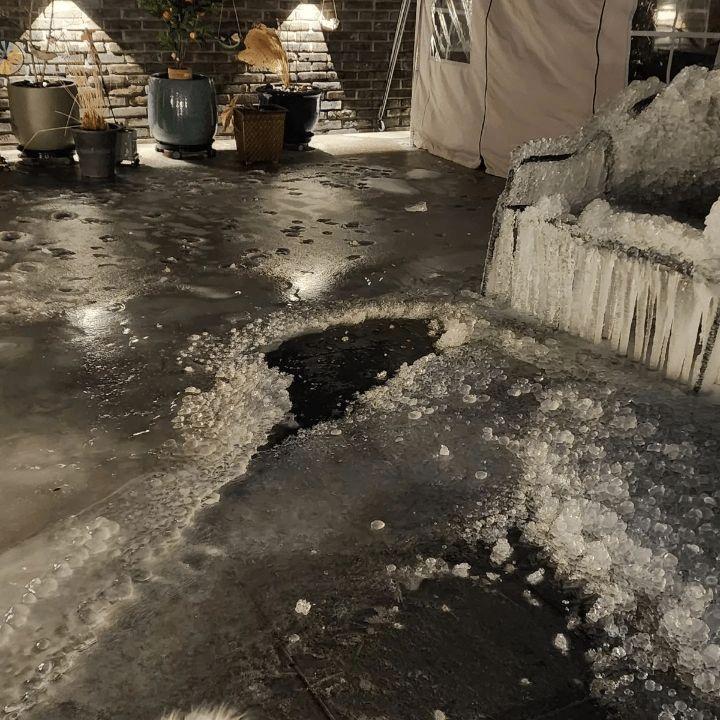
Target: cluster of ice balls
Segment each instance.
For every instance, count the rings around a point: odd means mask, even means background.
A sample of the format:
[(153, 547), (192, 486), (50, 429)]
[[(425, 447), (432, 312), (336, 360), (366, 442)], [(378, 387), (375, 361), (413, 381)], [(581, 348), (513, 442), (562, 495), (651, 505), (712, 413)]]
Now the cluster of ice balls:
[[(716, 511), (720, 491), (715, 490), (717, 444), (709, 433), (678, 423), (672, 409), (656, 413), (653, 405), (638, 405), (633, 393), (602, 381), (567, 381), (568, 370), (574, 366), (578, 375), (587, 375), (586, 368), (571, 364), (553, 340), (542, 343), (509, 330), (491, 330), (479, 319), (475, 336), (523, 361), (535, 362), (546, 371), (546, 377), (508, 378), (501, 362), (489, 368), (481, 345), (468, 345), (452, 356), (427, 357), (404, 369), (389, 384), (365, 394), (371, 411), (392, 413), (409, 406), (445, 409), (469, 393), (488, 396), (488, 424), (477, 432), (484, 442), (495, 442), (518, 458), (523, 469), (521, 486), (515, 490), (513, 504), (472, 523), (468, 537), (478, 537), (491, 546), (491, 559), (500, 566), (511, 557), (512, 548), (505, 535), (510, 528), (521, 529), (524, 540), (542, 549), (559, 576), (587, 596), (595, 596), (585, 619), (603, 630), (607, 641), (592, 654), (597, 673), (596, 690), (607, 690), (614, 684), (618, 695), (630, 691), (627, 684), (656, 672), (675, 671), (692, 689), (720, 698), (720, 608), (714, 593), (719, 579), (715, 561), (720, 542)], [(518, 415), (509, 408), (525, 397), (531, 398), (532, 413)], [(666, 716), (701, 717), (691, 709), (680, 711), (673, 705), (662, 710)], [(615, 668), (628, 665), (637, 670), (614, 679)]]
[[(538, 392), (539, 409), (536, 426), (524, 429), (518, 454), (522, 461), (527, 520), (522, 526), (524, 538), (545, 551), (560, 576), (597, 598), (587, 612), (587, 621), (600, 624), (622, 651), (615, 656), (631, 656), (636, 666), (652, 670), (674, 669), (702, 692), (720, 696), (720, 611), (715, 596), (718, 537), (714, 494), (697, 493), (693, 460), (699, 450), (690, 439), (670, 443), (657, 423), (638, 419), (631, 405), (607, 397), (607, 388), (597, 388), (593, 397), (583, 397), (577, 387), (569, 386)], [(645, 643), (636, 644), (638, 632), (630, 628), (643, 625)], [(568, 442), (571, 434), (578, 441)]]
[(386, 569), (389, 576), (396, 582), (400, 583), (409, 590), (416, 590), (424, 580), (452, 577), (466, 579), (470, 577), (471, 567), (469, 563), (461, 563), (451, 564), (440, 558), (418, 556), (414, 564), (401, 566), (389, 565)]
[[(73, 582), (79, 574), (97, 558), (101, 562), (104, 557), (116, 550), (121, 529), (118, 523), (100, 515), (87, 524), (77, 523), (61, 529), (54, 534), (52, 547), (43, 554), (52, 558), (49, 563), (45, 560), (45, 569), (13, 589), (16, 594), (13, 602), (0, 616), (0, 655), (4, 658), (0, 670), (0, 697), (9, 703), (3, 707), (9, 715), (22, 706), (16, 685), (17, 677), (24, 677), (26, 683), (21, 697), (28, 698), (32, 690), (43, 685), (50, 675), (50, 671), (59, 672), (66, 664), (64, 645), (65, 639), (52, 629), (52, 622), (59, 623), (60, 629), (65, 626), (62, 610), (48, 614), (48, 609), (61, 602), (65, 588)], [(129, 577), (110, 578), (95, 600), (95, 611), (100, 612), (119, 599), (127, 597), (133, 592)], [(86, 615), (79, 619), (84, 623), (88, 620)], [(42, 616), (38, 617), (38, 609), (42, 610)]]
[[(614, 659), (630, 660), (641, 674), (675, 667), (702, 693), (720, 694), (717, 642), (720, 620), (714, 589), (717, 584), (714, 549), (720, 546), (714, 508), (720, 495), (698, 489), (709, 486), (716, 446), (710, 440), (700, 445), (692, 428), (674, 427), (638, 408), (606, 384), (558, 381), (569, 366), (562, 349), (551, 341), (542, 343), (507, 328), (493, 331), (479, 308), (394, 301), (383, 304), (285, 314), (251, 324), (222, 345), (193, 339), (194, 350), (215, 375), (210, 390), (185, 392), (176, 422), (190, 454), (220, 477), (226, 466), (242, 467), (265, 437), (264, 428), (288, 412), (287, 379), (263, 365), (262, 350), (291, 335), (374, 317), (458, 317), (466, 344), (441, 355), (431, 355), (405, 367), (387, 385), (373, 389), (362, 398), (357, 413), (418, 412), (430, 422), (452, 403), (468, 411), (479, 406), (465, 403), (467, 395), (485, 398), (484, 423), (477, 426), (479, 441), (496, 443), (516, 458), (523, 469), (521, 486), (509, 497), (513, 504), (481, 520), (499, 563), (513, 550), (505, 535), (512, 526), (521, 529), (526, 539), (543, 549), (560, 576), (598, 597), (587, 618), (602, 627), (611, 643), (595, 655), (598, 672)], [(399, 570), (398, 577), (418, 579), (470, 573), (467, 567), (452, 567), (443, 560), (419, 558), (417, 565)], [(507, 379), (511, 372), (502, 354), (546, 368), (546, 376)], [(194, 495), (187, 503), (191, 515)], [(461, 313), (475, 313), (474, 320)]]

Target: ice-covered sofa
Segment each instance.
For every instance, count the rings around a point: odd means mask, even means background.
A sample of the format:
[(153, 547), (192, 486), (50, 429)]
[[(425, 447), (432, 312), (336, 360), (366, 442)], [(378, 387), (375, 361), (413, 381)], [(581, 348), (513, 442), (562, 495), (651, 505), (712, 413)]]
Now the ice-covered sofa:
[(601, 110), (575, 137), (530, 142), (516, 150), (505, 189), (497, 204), (483, 281), (483, 292), (523, 315), (597, 343), (610, 342), (615, 350), (699, 391), (720, 391), (720, 342), (716, 342), (720, 308), (720, 72), (690, 66), (667, 86), (655, 79), (631, 84), (615, 101)]

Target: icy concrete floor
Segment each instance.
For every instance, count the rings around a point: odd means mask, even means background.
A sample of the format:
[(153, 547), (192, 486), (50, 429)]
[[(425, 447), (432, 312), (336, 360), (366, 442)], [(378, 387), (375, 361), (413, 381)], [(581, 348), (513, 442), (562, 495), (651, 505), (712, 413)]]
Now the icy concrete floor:
[[(314, 153), (294, 156), (274, 172), (240, 170), (228, 145), (212, 163), (175, 163), (143, 148), (144, 166), (125, 170), (113, 186), (83, 186), (69, 170), (0, 172), (2, 423), (0, 534), (0, 608), (0, 707), (12, 720), (155, 720), (164, 709), (225, 701), (267, 720), (478, 720), (482, 718), (712, 718), (712, 697), (696, 698), (688, 689), (698, 658), (681, 632), (698, 629), (693, 615), (659, 645), (619, 621), (591, 634), (582, 622), (606, 581), (619, 594), (637, 592), (644, 632), (668, 609), (641, 594), (661, 580), (680, 589), (671, 599), (702, 614), (706, 597), (695, 589), (707, 575), (718, 528), (710, 502), (718, 469), (713, 409), (580, 342), (523, 337), (529, 331), (475, 303), (491, 216), (501, 182), (413, 151), (403, 134), (319, 138)], [(260, 451), (296, 401), (309, 405), (323, 373), (345, 391), (353, 381), (342, 373), (354, 362), (356, 375), (378, 382), (349, 412)], [(258, 354), (302, 333), (318, 332), (332, 326), (307, 355), (305, 397)], [(684, 542), (679, 562), (688, 587), (642, 545)], [(518, 540), (512, 517), (537, 503), (532, 547)], [(574, 518), (586, 509), (592, 552), (577, 563), (570, 553), (585, 539)], [(601, 572), (604, 536), (621, 543), (612, 578)], [(374, 349), (355, 324), (367, 319), (386, 323)], [(557, 537), (542, 538), (542, 512), (562, 510)], [(439, 319), (430, 343), (404, 323)], [(666, 663), (679, 651), (691, 677), (680, 683)], [(602, 708), (589, 693), (592, 684), (625, 704)], [(489, 546), (509, 529), (514, 551), (508, 557)], [(438, 338), (437, 350), (392, 378), (399, 362), (423, 355)], [(662, 661), (650, 679), (647, 668), (655, 650)], [(300, 368), (297, 346), (283, 367)], [(570, 585), (564, 596), (552, 564)], [(617, 532), (621, 514), (631, 537)], [(543, 441), (554, 464), (543, 464)], [(425, 202), (426, 213), (407, 210)]]
[[(450, 290), (463, 284), (478, 285), (491, 211), (502, 183), (411, 150), (406, 134), (321, 136), (313, 153), (290, 155), (277, 170), (241, 170), (229, 143), (219, 143), (219, 156), (212, 162), (177, 162), (165, 158), (143, 144), (143, 166), (124, 169), (114, 186), (93, 187), (76, 181), (74, 169), (28, 170), (0, 173), (0, 355), (5, 375), (1, 395), (3, 501), (0, 505), (0, 549), (18, 542), (58, 518), (82, 509), (153, 466), (154, 454), (168, 436), (171, 400), (187, 379), (173, 357), (188, 334), (245, 322), (289, 303), (367, 297), (439, 283)], [(424, 200), (428, 212), (409, 212), (404, 209)]]

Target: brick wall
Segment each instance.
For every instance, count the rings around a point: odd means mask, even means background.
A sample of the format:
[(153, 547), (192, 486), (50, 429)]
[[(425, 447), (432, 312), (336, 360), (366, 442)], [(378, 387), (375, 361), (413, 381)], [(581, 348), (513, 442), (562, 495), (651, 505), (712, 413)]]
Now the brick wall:
[[(291, 77), (294, 81), (311, 82), (324, 90), (318, 131), (372, 130), (382, 96), (401, 0), (334, 0), (341, 27), (334, 31), (324, 31), (319, 23), (322, 1), (300, 4), (283, 0), (234, 0), (243, 34), (257, 21), (278, 28), (290, 60)], [(84, 47), (79, 38), (84, 28), (92, 29), (105, 69), (106, 81), (115, 115), (137, 129), (141, 137), (148, 137), (146, 110), (148, 74), (163, 70), (168, 64), (167, 56), (160, 53), (156, 37), (163, 23), (137, 8), (133, 0), (33, 0), (34, 9), (31, 28), (32, 41), (43, 49), (52, 18), (55, 36), (70, 53)], [(278, 80), (275, 76), (251, 70), (235, 59), (235, 53), (211, 42), (199, 48), (190, 59), (194, 71), (212, 76), (216, 81), (221, 108), (232, 94), (239, 94), (246, 100), (252, 100), (252, 93), (260, 85)], [(414, 25), (414, 10), (412, 6), (410, 13), (388, 106), (385, 123), (388, 128), (409, 125)], [(31, 0), (0, 0), (0, 39), (17, 40), (27, 33)], [(0, 78), (0, 143), (14, 143), (10, 130), (5, 78)], [(231, 33), (236, 27), (232, 0), (225, 0), (222, 30)], [(61, 55), (47, 66), (49, 74), (64, 74), (65, 57)], [(333, 0), (325, 0), (325, 14), (332, 15)], [(27, 64), (14, 79), (30, 72)]]

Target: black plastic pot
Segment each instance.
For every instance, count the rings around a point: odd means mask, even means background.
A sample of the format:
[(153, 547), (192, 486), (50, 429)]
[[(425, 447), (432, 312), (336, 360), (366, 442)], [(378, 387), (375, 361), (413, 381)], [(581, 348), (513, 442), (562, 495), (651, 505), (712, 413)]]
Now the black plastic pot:
[(262, 104), (272, 104), (281, 106), (287, 110), (284, 135), (284, 142), (286, 146), (302, 148), (308, 144), (313, 135), (319, 116), (320, 108), (321, 90), (317, 88), (301, 91), (292, 91), (268, 85), (259, 89)]
[(110, 124), (106, 130), (87, 130), (80, 128), (73, 128), (72, 132), (78, 157), (81, 177), (87, 179), (112, 179), (115, 175), (118, 126)]

